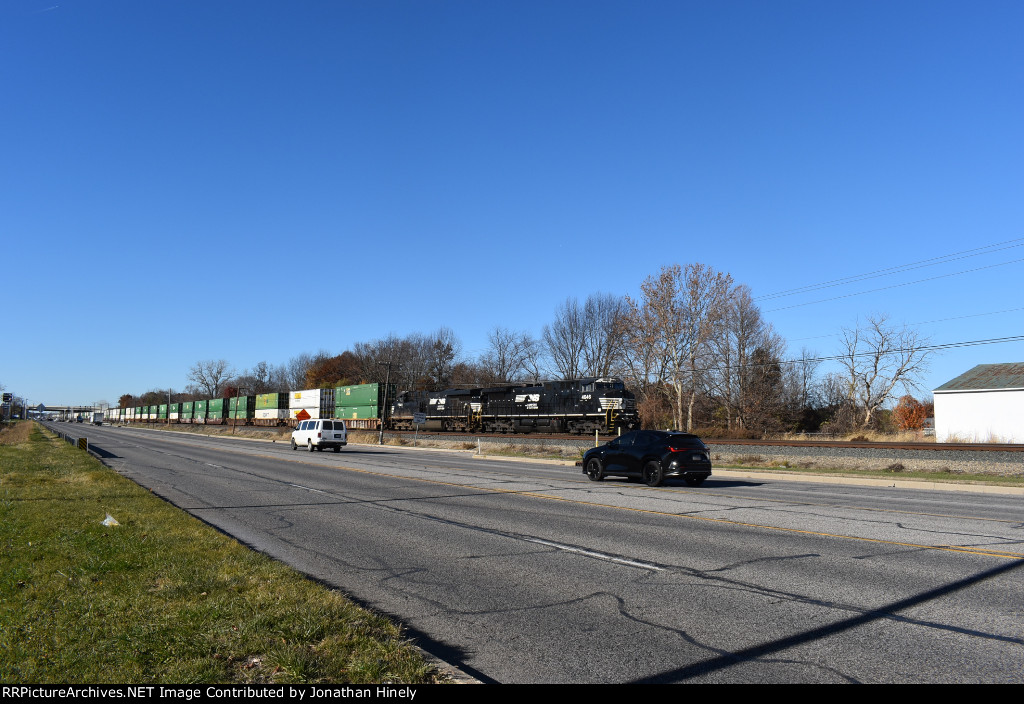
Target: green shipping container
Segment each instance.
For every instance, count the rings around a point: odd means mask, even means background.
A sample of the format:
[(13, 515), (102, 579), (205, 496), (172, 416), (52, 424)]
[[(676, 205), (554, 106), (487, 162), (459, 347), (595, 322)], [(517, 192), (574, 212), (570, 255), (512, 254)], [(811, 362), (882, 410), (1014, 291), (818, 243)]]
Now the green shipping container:
[(365, 384), (354, 386), (336, 387), (335, 392), (335, 406), (339, 407), (343, 406), (347, 407), (354, 406), (376, 406), (380, 404), (380, 393), (383, 385), (377, 384)]
[(181, 405), (181, 413), (180, 417), (183, 419), (192, 419), (194, 414), (194, 402), (183, 402)]
[(198, 420), (205, 420), (207, 413), (207, 409), (208, 401), (204, 400), (202, 401), (196, 401), (194, 409), (194, 418)]
[(162, 419), (168, 419), (168, 404), (163, 404), (158, 406), (158, 417)]
[(357, 419), (374, 419), (379, 418), (377, 405), (365, 406), (336, 406), (334, 417), (348, 420)]
[(231, 398), (229, 406), (229, 418), (238, 419), (246, 419), (254, 417), (255, 399), (254, 395), (253, 396), (239, 397)]
[(256, 410), (277, 410), (289, 408), (289, 395), (286, 393), (269, 393), (265, 394), (260, 394), (256, 396)]
[(230, 398), (229, 407), (231, 411), (240, 410), (244, 411), (251, 408), (255, 408), (254, 404), (255, 400), (255, 396), (244, 396), (240, 397), (234, 397)]
[(207, 418), (212, 419), (222, 419), (228, 417), (229, 403), (227, 399), (213, 399), (208, 401), (207, 410)]

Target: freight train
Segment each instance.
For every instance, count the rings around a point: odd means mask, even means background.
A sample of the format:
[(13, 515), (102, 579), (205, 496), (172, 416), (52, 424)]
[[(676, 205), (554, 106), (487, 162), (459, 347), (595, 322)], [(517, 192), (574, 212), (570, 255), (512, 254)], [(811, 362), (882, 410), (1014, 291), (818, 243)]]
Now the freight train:
[(581, 379), (470, 389), (450, 389), (442, 391), (405, 391), (398, 394), (394, 385), (371, 384), (124, 408), (108, 408), (104, 418), (111, 423), (182, 423), (281, 426), (294, 426), (302, 420), (317, 418), (342, 418), (350, 428), (375, 429), (414, 429), (418, 420), (422, 429), (455, 432), (527, 433), (531, 432), (604, 433), (626, 432), (639, 426), (634, 396), (618, 377), (590, 377)]
[(621, 379), (592, 377), (574, 380), (541, 382), (530, 385), (511, 385), (487, 388), (450, 390), (434, 392), (402, 392), (390, 407), (389, 427), (396, 429), (413, 429), (416, 413), (422, 414), (424, 430), (515, 433), (543, 432), (558, 433), (613, 433), (620, 428), (627, 431), (639, 426), (634, 395), (626, 389)]

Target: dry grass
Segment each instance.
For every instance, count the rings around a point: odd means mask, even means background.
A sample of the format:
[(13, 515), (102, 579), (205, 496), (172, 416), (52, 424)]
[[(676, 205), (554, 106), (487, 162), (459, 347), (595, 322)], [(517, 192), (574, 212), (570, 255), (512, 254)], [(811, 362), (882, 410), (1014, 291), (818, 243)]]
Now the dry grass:
[(966, 436), (953, 433), (947, 437), (946, 442), (951, 443), (958, 443), (969, 444), (973, 443), (992, 444), (1007, 444), (1012, 442), (1005, 437), (990, 433), (984, 437), (974, 435)]
[(868, 430), (859, 430), (848, 433), (830, 437), (797, 433), (786, 433), (774, 436), (769, 440), (813, 440), (856, 441), (912, 443), (935, 443), (935, 436), (925, 436), (922, 431), (904, 431), (892, 433), (885, 433)]
[(33, 426), (31, 422), (27, 421), (19, 421), (9, 424), (4, 424), (0, 430), (0, 445), (7, 445), (12, 446), (29, 442)]

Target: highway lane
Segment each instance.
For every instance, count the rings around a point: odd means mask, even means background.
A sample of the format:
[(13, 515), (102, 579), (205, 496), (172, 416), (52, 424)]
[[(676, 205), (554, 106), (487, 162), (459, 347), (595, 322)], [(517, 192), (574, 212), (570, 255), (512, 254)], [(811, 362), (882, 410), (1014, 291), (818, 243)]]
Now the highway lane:
[(1018, 497), (781, 482), (713, 479), (697, 490), (681, 484), (655, 489), (620, 481), (588, 482), (577, 468), (472, 459), (467, 454), (351, 446), (339, 454), (293, 452), (286, 445), (104, 427), (82, 429), (110, 466), (211, 524), (406, 623), (426, 648), (488, 682), (615, 682), (648, 681), (748, 682), (1021, 682), (1024, 668), (1024, 510)]

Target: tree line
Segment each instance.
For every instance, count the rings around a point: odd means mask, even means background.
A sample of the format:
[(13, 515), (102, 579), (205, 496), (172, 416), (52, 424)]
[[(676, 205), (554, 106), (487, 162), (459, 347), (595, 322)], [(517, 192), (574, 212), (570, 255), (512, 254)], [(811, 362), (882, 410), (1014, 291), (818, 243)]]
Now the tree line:
[(916, 387), (930, 356), (927, 341), (910, 328), (892, 324), (885, 315), (876, 315), (839, 330), (839, 348), (827, 359), (836, 360), (839, 371), (819, 374), (823, 358), (807, 348), (787, 355), (787, 343), (763, 316), (747, 286), (735, 283), (730, 275), (701, 264), (668, 265), (643, 281), (638, 298), (593, 292), (583, 302), (572, 296), (556, 306), (552, 320), (543, 326), (539, 336), (495, 325), (489, 333), (485, 350), (474, 358), (465, 354), (457, 333), (449, 328), (360, 342), (337, 354), (326, 350), (300, 354), (279, 365), (263, 362), (238, 372), (224, 359), (197, 362), (188, 371), (189, 386), (180, 394), (161, 389), (119, 398), (122, 407), (190, 400), (381, 382), (388, 378), (401, 389), (418, 390), (483, 387), (548, 379), (619, 376), (636, 395), (640, 417), (646, 427), (671, 427), (695, 432), (757, 437), (766, 433), (837, 431), (919, 422), (923, 412), (895, 414), (888, 409), (901, 386), (907, 395)]

